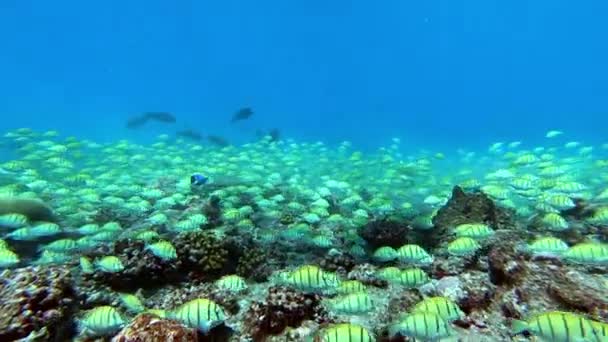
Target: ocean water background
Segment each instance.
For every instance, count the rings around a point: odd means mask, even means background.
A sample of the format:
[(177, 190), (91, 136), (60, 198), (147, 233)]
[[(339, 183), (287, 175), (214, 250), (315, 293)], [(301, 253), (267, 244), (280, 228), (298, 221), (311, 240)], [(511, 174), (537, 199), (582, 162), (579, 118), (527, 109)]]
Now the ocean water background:
[[(255, 140), (255, 129), (279, 128), (283, 136), (303, 140), (321, 140), (331, 144), (346, 140), (365, 150), (389, 143), (391, 137), (400, 137), (406, 147), (446, 149), (484, 147), (495, 141), (521, 140), (527, 145), (542, 144), (547, 129), (565, 130), (568, 139), (593, 144), (608, 142), (608, 46), (605, 42), (608, 35), (607, 1), (435, 1), (415, 2), (393, 0), (381, 1), (192, 1), (130, 0), (83, 1), (1, 0), (0, 13), (0, 131), (21, 127), (56, 129), (66, 134), (103, 141), (125, 138), (145, 142), (161, 132), (171, 134), (178, 129), (190, 128), (221, 136), (238, 143)], [(154, 125), (136, 132), (123, 127), (127, 118), (143, 111), (170, 111), (179, 118), (175, 126)], [(230, 115), (242, 106), (251, 106), (256, 113), (250, 121), (229, 125)]]

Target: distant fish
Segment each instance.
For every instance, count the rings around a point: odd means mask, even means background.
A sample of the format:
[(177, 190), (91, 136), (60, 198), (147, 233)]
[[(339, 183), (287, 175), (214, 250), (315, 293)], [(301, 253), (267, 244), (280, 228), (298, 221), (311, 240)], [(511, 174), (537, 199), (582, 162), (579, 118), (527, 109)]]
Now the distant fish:
[(230, 143), (224, 138), (219, 136), (211, 135), (207, 137), (207, 140), (211, 143), (221, 147), (225, 147), (230, 145)]
[(278, 128), (274, 128), (267, 131), (265, 131), (260, 129), (256, 130), (256, 135), (258, 139), (262, 139), (266, 137), (269, 137), (271, 142), (275, 142), (280, 140), (281, 136), (281, 132)]
[(235, 122), (249, 119), (253, 114), (253, 113), (252, 109), (248, 107), (246, 107), (239, 109), (235, 114), (234, 112), (231, 122), (233, 123)]
[(168, 112), (145, 112), (140, 115), (131, 118), (127, 121), (126, 128), (133, 129), (141, 127), (149, 121), (156, 121), (164, 123), (174, 123), (177, 121), (175, 116)]
[(551, 130), (547, 132), (545, 136), (547, 138), (553, 138), (563, 134), (563, 132), (558, 130)]
[(203, 138), (202, 134), (200, 132), (190, 129), (185, 129), (187, 130), (183, 130), (176, 132), (176, 136), (181, 137), (182, 137), (198, 141), (202, 140)]
[(206, 184), (208, 180), (208, 178), (202, 175), (197, 173), (198, 174), (193, 174), (190, 178), (191, 185), (193, 185), (197, 186)]

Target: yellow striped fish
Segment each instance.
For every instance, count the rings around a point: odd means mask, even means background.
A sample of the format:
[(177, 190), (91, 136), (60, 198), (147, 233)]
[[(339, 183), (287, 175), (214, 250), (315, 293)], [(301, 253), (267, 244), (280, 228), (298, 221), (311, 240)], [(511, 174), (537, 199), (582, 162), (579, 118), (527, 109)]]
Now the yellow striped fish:
[(560, 215), (558, 213), (554, 213), (550, 212), (550, 213), (545, 214), (543, 218), (542, 219), (542, 223), (549, 229), (555, 231), (561, 231), (565, 230), (569, 228), (567, 221)]
[(114, 256), (105, 256), (95, 262), (95, 266), (100, 270), (104, 272), (111, 273), (115, 273), (124, 270), (124, 266), (122, 262), (118, 257)]
[(375, 337), (367, 330), (359, 325), (348, 323), (342, 323), (329, 326), (329, 327), (322, 330), (319, 336), (318, 335), (314, 342), (375, 342)]
[(239, 292), (246, 289), (247, 285), (244, 279), (237, 275), (225, 275), (216, 281), (215, 284), (217, 287), (223, 290), (233, 292)]
[(286, 282), (302, 290), (323, 290), (336, 288), (339, 286), (340, 282), (336, 274), (324, 271), (318, 267), (313, 265), (305, 265), (289, 273)]
[(474, 223), (476, 224), (464, 224), (458, 225), (455, 229), (455, 233), (457, 237), (467, 237), (475, 239), (480, 239), (487, 238), (493, 235), (494, 231), (488, 226), (484, 224)]
[(512, 320), (512, 334), (518, 334), (527, 331), (538, 337), (555, 342), (584, 341), (600, 341), (600, 340), (590, 321), (582, 316), (567, 312), (554, 311), (536, 315), (532, 317), (527, 321)]
[(341, 282), (341, 283), (338, 289), (338, 292), (344, 294), (352, 293), (357, 292), (364, 291), (368, 290), (364, 284), (357, 280), (348, 280)]
[(377, 276), (382, 279), (391, 282), (395, 282), (400, 280), (401, 275), (401, 271), (400, 269), (396, 267), (390, 266), (391, 267), (386, 267), (378, 270), (376, 273)]
[(458, 256), (467, 256), (475, 254), (481, 247), (474, 239), (467, 237), (460, 237), (453, 241), (448, 244), (448, 252), (453, 255)]
[(381, 262), (386, 262), (394, 260), (397, 258), (397, 251), (391, 247), (389, 246), (382, 246), (384, 247), (380, 247), (374, 251), (373, 256), (374, 260)]
[(11, 229), (15, 229), (23, 227), (27, 225), (28, 221), (27, 217), (25, 215), (16, 213), (8, 213), (10, 214), (6, 214), (0, 215), (0, 227), (3, 227)]
[(11, 267), (19, 263), (21, 261), (20, 260), (17, 254), (10, 250), (5, 248), (1, 249), (0, 250), (0, 268), (6, 268)]
[(565, 242), (560, 239), (553, 237), (542, 237), (535, 240), (527, 246), (527, 250), (534, 255), (545, 256), (558, 256), (565, 252), (568, 248), (568, 246)]
[(145, 249), (150, 251), (154, 255), (164, 261), (169, 261), (177, 259), (177, 253), (175, 248), (170, 242), (162, 240), (151, 244), (145, 247)]
[(120, 329), (126, 322), (118, 311), (113, 306), (99, 306), (87, 311), (84, 316), (80, 321), (80, 329), (85, 335), (100, 336), (109, 335)]
[(592, 326), (597, 336), (599, 341), (608, 341), (608, 323), (599, 322), (591, 320), (590, 321)]
[(459, 319), (463, 317), (464, 313), (460, 309), (457, 304), (450, 299), (446, 297), (429, 297), (416, 304), (412, 310), (412, 312), (430, 312), (438, 314), (442, 318), (447, 321), (451, 321)]
[(421, 247), (417, 245), (413, 244), (407, 244), (400, 247), (397, 251), (399, 260), (406, 263), (421, 264), (419, 265), (431, 264), (433, 261), (433, 257), (428, 253)]
[(406, 337), (410, 337), (424, 341), (436, 341), (448, 337), (454, 333), (453, 329), (446, 320), (445, 320), (438, 314), (431, 312), (416, 312), (408, 315), (403, 319), (389, 328), (389, 334), (392, 338), (399, 334)]
[(585, 264), (608, 264), (608, 245), (599, 243), (580, 243), (576, 245), (571, 247), (563, 254), (564, 258), (570, 261)]
[(132, 312), (135, 313), (139, 313), (145, 310), (144, 306), (138, 297), (132, 294), (124, 293), (119, 293), (119, 297), (122, 304), (127, 310)]
[(356, 292), (339, 297), (330, 301), (329, 303), (332, 310), (340, 313), (349, 314), (362, 314), (367, 312), (373, 309), (374, 303), (366, 292)]
[(400, 284), (408, 288), (413, 288), (418, 287), (427, 283), (431, 280), (426, 273), (422, 270), (418, 268), (408, 268), (400, 272), (398, 280), (399, 284)]
[(214, 302), (205, 298), (198, 298), (185, 303), (168, 313), (168, 317), (181, 322), (186, 325), (197, 329), (203, 333), (206, 333), (216, 326), (224, 322), (226, 318), (224, 310)]

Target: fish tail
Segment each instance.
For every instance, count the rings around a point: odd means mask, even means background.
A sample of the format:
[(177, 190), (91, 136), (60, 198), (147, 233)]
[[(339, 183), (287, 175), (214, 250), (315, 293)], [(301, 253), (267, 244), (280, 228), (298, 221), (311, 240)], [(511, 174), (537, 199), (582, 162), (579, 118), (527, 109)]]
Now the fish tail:
[(515, 319), (511, 321), (511, 333), (514, 335), (520, 334), (528, 329), (528, 325), (527, 322)]

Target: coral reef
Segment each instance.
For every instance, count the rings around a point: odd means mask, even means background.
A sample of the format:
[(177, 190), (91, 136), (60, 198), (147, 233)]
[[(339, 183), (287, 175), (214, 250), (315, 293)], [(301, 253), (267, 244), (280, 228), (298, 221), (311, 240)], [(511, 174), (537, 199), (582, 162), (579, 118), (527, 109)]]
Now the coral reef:
[(266, 280), (273, 270), (270, 268), (266, 262), (268, 258), (267, 254), (262, 248), (253, 247), (245, 250), (239, 259), (236, 270), (236, 273), (246, 278), (250, 278), (258, 282), (262, 282)]
[(225, 241), (219, 239), (210, 232), (189, 232), (178, 235), (174, 241), (175, 248), (179, 251), (177, 264), (180, 269), (187, 272), (190, 279), (211, 280), (226, 274), (234, 273), (239, 258), (230, 258), (228, 249)]
[(173, 320), (162, 319), (150, 314), (141, 314), (136, 317), (113, 338), (111, 342), (162, 342), (197, 342), (198, 339), (196, 330), (185, 326)]
[(514, 227), (513, 214), (510, 210), (497, 206), (486, 194), (479, 192), (466, 193), (458, 186), (454, 186), (451, 197), (448, 201), (437, 213), (432, 220), (436, 230), (445, 231), (450, 227), (454, 227), (460, 224), (469, 223), (484, 223), (495, 229), (508, 229)]
[(151, 288), (163, 285), (177, 282), (183, 279), (183, 274), (181, 274), (177, 264), (173, 261), (165, 261), (155, 256), (149, 251), (145, 250), (144, 242), (131, 240), (120, 240), (114, 243), (111, 254), (118, 256), (121, 260), (125, 268), (121, 271), (116, 273), (109, 273), (97, 272), (87, 276), (98, 282), (105, 283), (115, 290), (124, 291), (132, 291), (142, 288)]
[(358, 233), (373, 249), (383, 246), (389, 246), (395, 248), (399, 248), (408, 241), (407, 238), (408, 232), (411, 231), (411, 227), (404, 223), (391, 219), (382, 218), (380, 219), (372, 220), (359, 230)]
[(319, 261), (319, 266), (325, 270), (332, 272), (337, 272), (337, 273), (345, 275), (353, 269), (356, 265), (355, 259), (350, 255), (346, 253), (336, 253), (328, 252), (323, 259)]
[(321, 297), (316, 294), (301, 293), (290, 288), (281, 286), (276, 286), (268, 288), (267, 297), (263, 302), (253, 302), (247, 312), (245, 321), (247, 324), (246, 330), (252, 337), (254, 341), (264, 341), (269, 335), (277, 335), (283, 332), (286, 328), (290, 327), (295, 328), (300, 326), (304, 320), (312, 320), (318, 323), (327, 322), (327, 315), (321, 305)]
[(384, 288), (388, 286), (388, 281), (381, 279), (376, 276), (376, 267), (370, 264), (358, 264), (348, 273), (347, 278), (351, 280), (357, 280), (364, 284), (377, 287)]
[(76, 292), (72, 285), (69, 267), (26, 267), (21, 269), (3, 271), (0, 275), (0, 333), (0, 340), (7, 341), (36, 336), (42, 340), (51, 341), (67, 341), (74, 331), (72, 316), (77, 308), (78, 301)]

